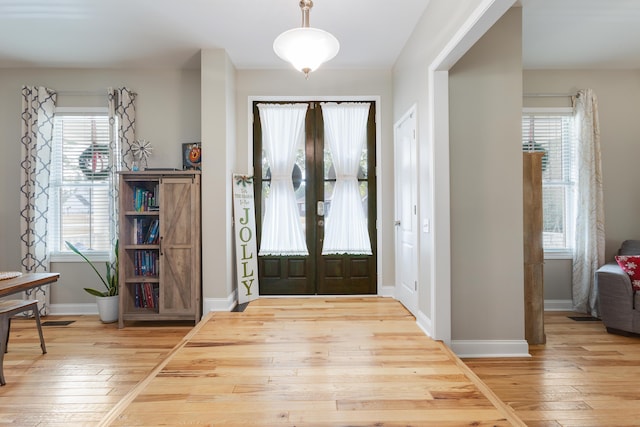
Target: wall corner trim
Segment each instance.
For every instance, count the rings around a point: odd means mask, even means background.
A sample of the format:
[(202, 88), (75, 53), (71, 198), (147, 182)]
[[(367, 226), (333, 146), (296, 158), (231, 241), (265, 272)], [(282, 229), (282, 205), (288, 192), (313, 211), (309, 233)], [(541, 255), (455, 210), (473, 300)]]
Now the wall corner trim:
[(531, 357), (528, 351), (528, 344), (526, 340), (452, 340), (451, 345), (451, 349), (455, 352), (458, 357), (463, 358), (508, 357), (508, 358), (517, 357)]
[(236, 292), (235, 290), (226, 298), (203, 298), (203, 313), (205, 314), (212, 311), (215, 312), (230, 312), (234, 309), (237, 304)]

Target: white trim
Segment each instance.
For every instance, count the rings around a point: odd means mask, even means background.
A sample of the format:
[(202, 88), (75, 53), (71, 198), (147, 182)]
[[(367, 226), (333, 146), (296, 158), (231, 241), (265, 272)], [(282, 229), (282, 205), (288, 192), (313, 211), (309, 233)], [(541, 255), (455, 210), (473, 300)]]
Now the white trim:
[(544, 253), (544, 259), (547, 260), (560, 260), (565, 259), (572, 260), (573, 258), (573, 252), (570, 248), (565, 250), (545, 250)]
[(566, 300), (544, 300), (544, 311), (573, 311), (573, 302), (570, 298)]
[[(86, 261), (76, 254), (72, 252), (52, 252), (50, 255), (50, 262), (55, 263), (85, 263)], [(84, 253), (91, 262), (105, 262), (110, 261), (109, 253), (106, 251), (88, 251)]]
[(380, 285), (378, 288), (377, 296), (394, 298), (395, 300), (395, 291), (396, 287), (391, 285)]
[(421, 311), (418, 311), (418, 315), (416, 317), (416, 322), (418, 326), (427, 336), (432, 337), (433, 337), (433, 324), (431, 320)]
[[(430, 138), (429, 146), (431, 150), (430, 156), (432, 176), (431, 182), (432, 232), (427, 238), (431, 239), (432, 252), (430, 285), (431, 295), (431, 336), (435, 339), (443, 341), (446, 345), (450, 344), (452, 336), (451, 327), (452, 308), (451, 291), (451, 237), (449, 143), (449, 106), (448, 71), (439, 71), (431, 70), (429, 79), (430, 91), (430, 114), (429, 118)], [(424, 213), (422, 217), (429, 217), (428, 213)]]
[(528, 350), (528, 344), (526, 340), (453, 340), (450, 347), (459, 358), (499, 358), (531, 357)]
[(354, 96), (346, 95), (341, 95), (337, 96), (248, 96), (248, 118), (247, 123), (248, 129), (247, 137), (248, 168), (249, 174), (253, 175), (253, 102), (310, 102), (314, 101), (327, 102), (349, 101), (360, 102), (374, 102), (376, 107), (375, 123), (376, 129), (376, 163), (375, 167), (376, 175), (376, 214), (377, 222), (376, 226), (377, 242), (377, 282), (376, 286), (379, 294), (384, 287), (382, 283), (383, 271), (383, 266), (382, 261), (384, 253), (382, 242), (382, 229), (381, 225), (382, 211), (382, 176), (384, 172), (381, 163), (381, 114), (382, 108), (381, 97), (377, 95), (367, 96), (358, 95)]
[(237, 303), (237, 291), (234, 289), (232, 293), (226, 298), (203, 298), (203, 313), (214, 312), (230, 312), (236, 307)]
[(98, 313), (97, 305), (94, 301), (94, 303), (84, 303), (62, 304), (50, 304), (50, 315), (97, 315)]
[(448, 71), (498, 20), (513, 4), (515, 0), (484, 0), (476, 9), (450, 40), (445, 47), (429, 66), (429, 113), (430, 141), (427, 146), (431, 149), (431, 164), (434, 175), (428, 192), (432, 198), (433, 219), (432, 248), (433, 257), (430, 261), (432, 266), (431, 283), (431, 312), (433, 324), (433, 337), (448, 344), (451, 340), (451, 292), (450, 215), (449, 150)]

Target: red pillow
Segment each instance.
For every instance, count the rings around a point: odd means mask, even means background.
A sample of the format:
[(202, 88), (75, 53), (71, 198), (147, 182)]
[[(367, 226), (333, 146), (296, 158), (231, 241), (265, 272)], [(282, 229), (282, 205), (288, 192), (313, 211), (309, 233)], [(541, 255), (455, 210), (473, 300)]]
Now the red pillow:
[(614, 256), (618, 264), (630, 277), (633, 288), (636, 291), (640, 291), (640, 255), (638, 256)]

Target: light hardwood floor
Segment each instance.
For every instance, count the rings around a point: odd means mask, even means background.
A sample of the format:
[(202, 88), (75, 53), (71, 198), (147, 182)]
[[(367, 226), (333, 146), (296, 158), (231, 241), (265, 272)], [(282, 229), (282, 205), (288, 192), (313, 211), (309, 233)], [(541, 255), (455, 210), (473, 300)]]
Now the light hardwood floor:
[(426, 337), (417, 326), (413, 317), (399, 302), (388, 298), (295, 298), (291, 299), (262, 299), (252, 302), (244, 313), (210, 313), (167, 361), (118, 405), (103, 425), (128, 426), (149, 426), (185, 424), (199, 426), (398, 426), (523, 425), (445, 346)]
[(640, 426), (640, 338), (607, 334), (601, 321), (586, 322), (570, 320), (568, 316), (585, 316), (567, 312), (546, 312), (545, 317), (546, 344), (530, 346), (532, 358), (514, 359), (470, 359), (465, 362), (501, 399), (512, 407), (520, 418), (530, 426)]
[[(193, 327), (182, 325), (153, 325), (144, 323), (118, 331), (115, 324), (103, 325), (94, 316), (50, 316), (44, 321), (61, 320), (74, 320), (70, 326), (46, 326), (44, 330), (48, 354), (43, 356), (40, 352), (36, 330), (32, 320), (14, 320), (5, 365), (6, 386), (0, 388), (0, 426), (94, 426), (164, 359)], [(482, 380), (530, 426), (623, 426), (640, 425), (640, 338), (628, 338), (607, 334), (601, 322), (577, 322), (566, 318), (572, 313), (545, 313), (547, 344), (531, 348), (533, 358), (513, 359), (470, 359), (465, 361)], [(334, 330), (354, 318), (335, 319)], [(394, 346), (403, 342), (396, 340)]]
[(117, 323), (103, 324), (94, 316), (46, 316), (42, 322), (63, 321), (74, 321), (69, 326), (42, 326), (48, 354), (43, 355), (40, 350), (37, 331), (33, 320), (14, 319), (12, 323), (8, 351), (5, 355), (4, 372), (7, 384), (0, 388), (0, 426), (96, 426), (106, 413), (159, 363), (193, 326), (182, 325), (174, 326), (142, 324), (138, 327), (118, 329)]

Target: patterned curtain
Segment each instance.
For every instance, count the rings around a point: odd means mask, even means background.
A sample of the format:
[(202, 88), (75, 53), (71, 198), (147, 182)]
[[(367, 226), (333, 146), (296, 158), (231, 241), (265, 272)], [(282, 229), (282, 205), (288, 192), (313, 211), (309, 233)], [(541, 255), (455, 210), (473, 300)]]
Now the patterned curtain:
[[(114, 248), (118, 237), (119, 195), (119, 187), (118, 170), (132, 170), (133, 158), (131, 146), (135, 139), (135, 121), (136, 111), (135, 106), (136, 94), (127, 88), (108, 88), (108, 102), (110, 133), (109, 184), (110, 212), (110, 236), (112, 248)], [(112, 253), (112, 262), (115, 261)]]
[(598, 105), (597, 98), (591, 89), (580, 90), (573, 100), (574, 104), (575, 125), (577, 140), (577, 184), (575, 236), (573, 263), (573, 307), (574, 311), (590, 314), (598, 318), (597, 291), (594, 278), (595, 271), (604, 263), (605, 236), (604, 231), (604, 214)]
[[(23, 86), (22, 90), (21, 163), (20, 212), (22, 260), (22, 271), (26, 273), (45, 272), (49, 271), (49, 256), (47, 248), (47, 223), (49, 204), (49, 183), (55, 106), (57, 95), (55, 91), (44, 87)], [(30, 299), (38, 299), (40, 315), (47, 315), (49, 311), (49, 298), (48, 285), (25, 292), (25, 298)]]

